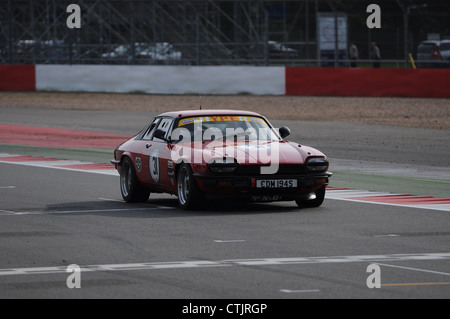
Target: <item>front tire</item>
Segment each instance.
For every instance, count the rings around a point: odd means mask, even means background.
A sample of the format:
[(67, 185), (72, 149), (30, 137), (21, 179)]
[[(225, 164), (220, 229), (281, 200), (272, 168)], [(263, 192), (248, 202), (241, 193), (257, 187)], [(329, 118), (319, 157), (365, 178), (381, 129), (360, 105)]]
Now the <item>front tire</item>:
[(148, 199), (150, 194), (150, 190), (140, 185), (135, 172), (134, 166), (130, 158), (126, 157), (122, 162), (121, 166), (120, 181), (120, 187), (122, 196), (125, 201), (129, 203), (134, 202), (146, 202)]
[(177, 182), (178, 200), (179, 206), (183, 209), (187, 210), (197, 208), (199, 205), (199, 194), (200, 192), (193, 176), (192, 170), (189, 164), (183, 163), (180, 168), (177, 175)]
[(326, 186), (324, 185), (319, 188), (319, 189), (315, 191), (315, 198), (310, 200), (298, 199), (296, 200), (296, 204), (301, 208), (310, 208), (317, 207), (321, 206), (325, 198)]

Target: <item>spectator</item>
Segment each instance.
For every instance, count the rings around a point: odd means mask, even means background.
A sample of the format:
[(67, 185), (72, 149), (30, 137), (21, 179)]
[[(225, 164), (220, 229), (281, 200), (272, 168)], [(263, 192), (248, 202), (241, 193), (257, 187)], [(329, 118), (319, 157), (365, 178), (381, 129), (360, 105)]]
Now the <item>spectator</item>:
[(359, 51), (356, 45), (352, 42), (350, 42), (349, 52), (349, 56), (351, 61), (350, 62), (350, 66), (353, 68), (357, 67), (357, 61), (359, 58)]
[(380, 63), (381, 57), (380, 50), (377, 45), (376, 42), (372, 42), (372, 49), (370, 55), (371, 60), (373, 60), (373, 67), (376, 68), (380, 68)]
[(440, 51), (437, 45), (435, 44), (431, 52), (431, 60), (433, 61), (432, 64), (433, 67), (440, 67), (440, 63), (442, 60), (442, 56)]

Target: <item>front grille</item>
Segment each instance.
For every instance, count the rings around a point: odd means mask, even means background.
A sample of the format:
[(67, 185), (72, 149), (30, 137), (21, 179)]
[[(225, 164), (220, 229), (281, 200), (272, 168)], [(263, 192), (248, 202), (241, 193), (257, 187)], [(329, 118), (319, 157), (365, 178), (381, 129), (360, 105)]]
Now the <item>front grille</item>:
[[(274, 175), (299, 175), (308, 173), (305, 165), (301, 164), (280, 164), (277, 171)], [(240, 165), (236, 173), (237, 175), (246, 176), (257, 176), (261, 175), (261, 167), (264, 166), (268, 167), (270, 165), (254, 165)]]

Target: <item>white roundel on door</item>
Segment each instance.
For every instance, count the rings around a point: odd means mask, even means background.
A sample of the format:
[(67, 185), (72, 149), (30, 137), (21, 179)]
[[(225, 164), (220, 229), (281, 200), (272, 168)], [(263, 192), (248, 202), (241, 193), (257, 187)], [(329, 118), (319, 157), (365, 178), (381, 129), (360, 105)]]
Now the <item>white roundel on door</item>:
[(157, 184), (160, 180), (160, 153), (159, 149), (154, 149), (156, 150), (153, 150), (149, 157), (149, 169), (152, 180)]

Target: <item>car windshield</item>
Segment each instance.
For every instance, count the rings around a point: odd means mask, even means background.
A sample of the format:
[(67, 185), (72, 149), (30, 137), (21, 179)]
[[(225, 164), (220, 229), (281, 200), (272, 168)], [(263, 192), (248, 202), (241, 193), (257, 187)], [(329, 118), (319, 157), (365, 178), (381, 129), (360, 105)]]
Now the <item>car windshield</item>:
[(237, 115), (227, 116), (220, 115), (216, 116), (208, 116), (184, 118), (179, 120), (177, 128), (172, 132), (172, 141), (184, 141), (188, 140), (193, 141), (212, 141), (217, 140), (236, 141), (276, 141), (280, 140), (279, 136), (275, 133), (264, 119), (260, 117), (242, 115)]
[(418, 46), (418, 53), (430, 53), (434, 46), (434, 44), (429, 43), (425, 43)]

